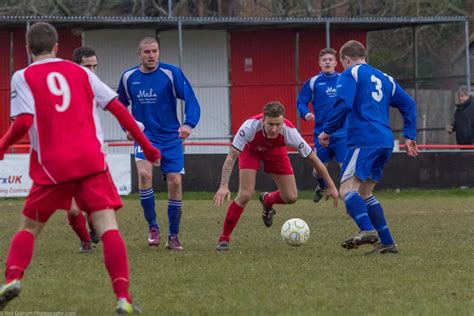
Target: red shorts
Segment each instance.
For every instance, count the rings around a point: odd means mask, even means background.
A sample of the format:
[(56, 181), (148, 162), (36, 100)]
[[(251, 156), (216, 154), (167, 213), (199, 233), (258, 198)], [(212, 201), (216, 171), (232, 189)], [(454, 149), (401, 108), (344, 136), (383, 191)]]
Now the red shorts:
[(88, 213), (108, 209), (112, 209), (116, 210), (122, 207), (122, 202), (108, 170), (106, 171), (94, 174), (81, 178), (52, 185), (41, 185), (34, 183), (26, 200), (23, 210), (23, 215), (31, 219), (45, 223), (53, 213), (58, 209), (70, 210), (73, 197), (75, 199), (80, 209)]
[(246, 149), (240, 154), (239, 159), (239, 169), (247, 169), (258, 170), (261, 160), (264, 164), (264, 172), (273, 174), (282, 175), (291, 175), (294, 173), (287, 153), (285, 152), (278, 154), (261, 153)]

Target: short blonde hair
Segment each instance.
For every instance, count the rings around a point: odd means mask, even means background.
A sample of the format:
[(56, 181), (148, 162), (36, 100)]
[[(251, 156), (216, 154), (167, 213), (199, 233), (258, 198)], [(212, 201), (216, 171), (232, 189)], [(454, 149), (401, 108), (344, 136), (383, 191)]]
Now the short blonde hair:
[(156, 43), (158, 46), (159, 48), (159, 43), (157, 39), (156, 39), (152, 37), (148, 36), (143, 38), (142, 39), (138, 45), (138, 51), (140, 54), (143, 45), (145, 44), (149, 44)]

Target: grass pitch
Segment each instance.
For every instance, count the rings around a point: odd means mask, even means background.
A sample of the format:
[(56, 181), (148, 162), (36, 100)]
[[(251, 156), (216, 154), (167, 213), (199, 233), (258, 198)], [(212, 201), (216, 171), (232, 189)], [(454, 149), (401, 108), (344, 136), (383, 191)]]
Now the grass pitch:
[[(131, 292), (136, 303), (149, 315), (269, 315), (346, 315), (350, 314), (375, 315), (474, 315), (474, 248), (473, 238), (474, 216), (474, 190), (380, 192), (377, 196), (383, 205), (394, 236), (402, 250), (399, 254), (363, 256), (369, 245), (349, 252), (339, 246), (341, 241), (357, 232), (356, 227), (346, 214), (343, 202), (334, 210), (328, 202), (312, 203), (310, 192), (304, 192), (296, 204), (288, 206), (277, 206), (273, 228), (264, 227), (258, 200), (253, 200), (246, 209), (232, 237), (229, 253), (217, 253), (215, 248), (227, 207), (215, 208), (211, 201), (212, 194), (189, 194), (185, 196), (181, 237), (185, 250), (181, 253), (166, 251), (163, 243), (157, 248), (151, 248), (146, 245), (147, 228), (136, 196), (124, 198), (125, 207), (117, 213), (120, 228), (128, 249), (131, 274)], [(114, 314), (115, 299), (103, 263), (100, 243), (91, 255), (78, 253), (79, 242), (67, 223), (66, 215), (62, 212), (56, 212), (37, 241), (33, 260), (22, 281), (23, 289), (21, 296), (10, 303), (2, 315), (12, 312), (60, 312), (64, 315), (95, 315)], [(0, 265), (3, 269), (9, 242), (17, 228), (23, 199), (0, 199)], [(300, 217), (309, 224), (312, 233), (308, 243), (298, 248), (290, 248), (280, 238), (280, 227), (290, 217)], [(166, 201), (164, 195), (159, 195), (157, 200), (158, 218), (163, 234), (167, 231)]]

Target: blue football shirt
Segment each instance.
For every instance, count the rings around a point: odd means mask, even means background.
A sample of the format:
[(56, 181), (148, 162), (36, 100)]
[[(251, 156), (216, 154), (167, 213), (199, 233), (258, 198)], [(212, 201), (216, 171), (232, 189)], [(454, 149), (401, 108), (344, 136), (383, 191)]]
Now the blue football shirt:
[[(315, 119), (314, 134), (317, 135), (321, 133), (324, 123), (331, 117), (334, 110), (334, 106), (336, 99), (336, 86), (338, 78), (340, 74), (336, 72), (330, 75), (320, 72), (319, 74), (307, 80), (302, 87), (298, 96), (297, 105), (298, 112), (303, 120), (310, 111), (308, 104), (312, 103)], [(344, 134), (346, 131), (343, 125), (336, 133)]]
[(323, 129), (328, 135), (333, 133), (343, 124), (348, 115), (348, 148), (372, 148), (393, 147), (394, 141), (392, 131), (389, 125), (389, 106), (397, 108), (403, 116), (404, 122), (403, 134), (405, 138), (416, 139), (416, 103), (396, 82), (392, 77), (367, 64), (357, 64), (345, 70), (338, 79), (335, 110), (331, 118), (323, 125)]
[(145, 128), (144, 133), (151, 141), (160, 142), (165, 142), (179, 138), (178, 130), (180, 126), (178, 115), (177, 99), (185, 100), (185, 115), (184, 124), (193, 128), (198, 124), (200, 116), (200, 106), (192, 88), (189, 82), (180, 69), (176, 66), (160, 62), (158, 66), (154, 71), (146, 73), (139, 70), (139, 65), (126, 70), (121, 77), (118, 89), (119, 100), (124, 104), (132, 107), (132, 114), (136, 120), (144, 124)]

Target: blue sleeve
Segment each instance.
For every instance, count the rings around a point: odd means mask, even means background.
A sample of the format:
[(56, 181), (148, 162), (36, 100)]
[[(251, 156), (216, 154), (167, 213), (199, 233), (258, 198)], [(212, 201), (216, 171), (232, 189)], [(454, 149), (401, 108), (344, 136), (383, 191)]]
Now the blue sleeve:
[(416, 123), (417, 119), (416, 104), (412, 97), (407, 94), (397, 83), (394, 83), (396, 87), (395, 92), (391, 100), (390, 106), (397, 108), (402, 115), (404, 120), (404, 124), (403, 133), (404, 137), (409, 139), (416, 140)]
[(198, 124), (200, 117), (200, 106), (191, 85), (180, 69), (176, 68), (173, 72), (174, 80), (176, 91), (177, 97), (185, 102), (185, 118), (184, 125), (187, 125), (193, 128)]
[(124, 85), (123, 82), (123, 75), (122, 75), (119, 81), (117, 92), (119, 101), (127, 107), (129, 106), (131, 101), (129, 98)]
[(305, 117), (310, 111), (308, 105), (312, 100), (312, 96), (313, 92), (310, 86), (310, 80), (307, 80), (302, 87), (300, 92), (299, 93), (297, 101), (297, 109), (299, 113), (301, 118), (305, 119)]
[(332, 115), (322, 128), (325, 133), (329, 134), (333, 133), (343, 126), (346, 120), (347, 115), (352, 111), (352, 107), (354, 100), (357, 86), (356, 82), (350, 72), (344, 72), (338, 79), (336, 87), (337, 91), (337, 95), (336, 100), (334, 107), (335, 107), (334, 111)]

